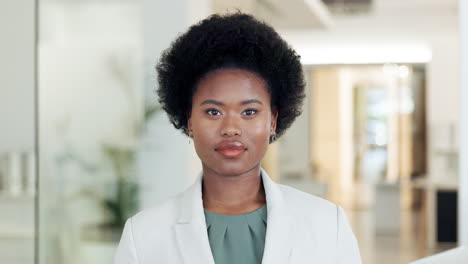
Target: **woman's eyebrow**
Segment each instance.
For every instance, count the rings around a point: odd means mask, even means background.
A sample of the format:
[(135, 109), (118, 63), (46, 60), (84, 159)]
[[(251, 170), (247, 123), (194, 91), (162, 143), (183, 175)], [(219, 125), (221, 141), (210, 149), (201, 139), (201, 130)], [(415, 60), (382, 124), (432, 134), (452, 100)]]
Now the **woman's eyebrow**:
[(250, 104), (252, 103), (256, 103), (262, 105), (262, 102), (256, 99), (248, 99), (250, 100), (245, 100), (240, 103), (240, 105)]
[[(216, 100), (210, 99), (206, 100), (204, 100), (200, 105), (208, 104), (212, 104), (222, 106), (224, 106), (224, 103), (221, 102)], [(244, 105), (248, 104), (255, 103), (262, 105), (263, 105), (262, 102), (256, 99), (248, 99), (250, 100), (245, 100), (240, 103), (240, 105)]]
[(208, 104), (221, 105), (225, 105), (219, 101), (218, 101), (211, 99), (210, 99), (203, 101), (200, 105)]

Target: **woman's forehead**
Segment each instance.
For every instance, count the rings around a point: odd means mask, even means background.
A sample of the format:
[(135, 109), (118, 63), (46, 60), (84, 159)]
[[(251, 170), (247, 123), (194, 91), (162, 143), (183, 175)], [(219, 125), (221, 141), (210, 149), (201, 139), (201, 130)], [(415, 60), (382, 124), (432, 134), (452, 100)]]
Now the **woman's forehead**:
[(249, 100), (256, 100), (261, 102), (267, 100), (268, 102), (270, 98), (266, 83), (263, 79), (256, 74), (245, 70), (235, 69), (226, 69), (214, 71), (209, 73), (198, 83), (196, 91), (194, 95), (194, 100), (203, 101), (209, 99), (222, 102), (226, 101), (242, 103)]

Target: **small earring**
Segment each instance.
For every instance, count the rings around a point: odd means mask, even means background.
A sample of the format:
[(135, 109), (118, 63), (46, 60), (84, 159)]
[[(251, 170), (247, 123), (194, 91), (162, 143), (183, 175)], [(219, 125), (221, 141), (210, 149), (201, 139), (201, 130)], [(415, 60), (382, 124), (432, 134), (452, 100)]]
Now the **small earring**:
[(189, 144), (191, 144), (191, 142), (190, 138), (193, 138), (192, 131), (191, 129), (189, 132)]
[(276, 133), (277, 132), (273, 131), (270, 137), (270, 142), (274, 142), (276, 139)]

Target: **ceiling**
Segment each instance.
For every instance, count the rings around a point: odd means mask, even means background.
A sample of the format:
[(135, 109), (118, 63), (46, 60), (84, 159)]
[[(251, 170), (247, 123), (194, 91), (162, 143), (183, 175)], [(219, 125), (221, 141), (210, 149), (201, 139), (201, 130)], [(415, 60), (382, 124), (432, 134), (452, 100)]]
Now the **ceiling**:
[(325, 28), (331, 25), (331, 16), (325, 5), (319, 0), (239, 0), (235, 1), (227, 0), (213, 0), (214, 11), (217, 13), (234, 12), (238, 10), (255, 15), (258, 18), (264, 20), (276, 28), (285, 29), (300, 29), (321, 28)]
[[(377, 26), (379, 22), (398, 21), (405, 23), (423, 23), (429, 27), (432, 25), (439, 27), (446, 24), (450, 25), (457, 22), (458, 0), (371, 0), (370, 8), (365, 12), (335, 12), (329, 8), (320, 0), (239, 0), (235, 1), (227, 0), (213, 0), (214, 8), (215, 12), (235, 11), (236, 9), (253, 14), (280, 29), (322, 29), (333, 28), (334, 23), (340, 23), (348, 21), (363, 19), (372, 24), (374, 20)], [(340, 2), (352, 4), (362, 2), (354, 0), (334, 0), (335, 3)]]

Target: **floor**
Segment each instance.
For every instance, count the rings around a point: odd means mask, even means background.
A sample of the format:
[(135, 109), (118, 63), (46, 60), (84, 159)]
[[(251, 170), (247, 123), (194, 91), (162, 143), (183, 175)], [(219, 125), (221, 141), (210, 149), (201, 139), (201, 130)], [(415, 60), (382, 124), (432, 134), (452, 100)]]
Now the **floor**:
[(405, 264), (418, 259), (443, 251), (456, 247), (456, 243), (438, 243), (435, 248), (428, 248), (421, 219), (419, 211), (413, 211), (409, 209), (401, 211), (399, 228), (392, 231), (378, 232), (375, 229), (375, 215), (373, 210), (362, 210), (346, 211), (352, 227), (359, 243), (362, 259), (364, 264)]

